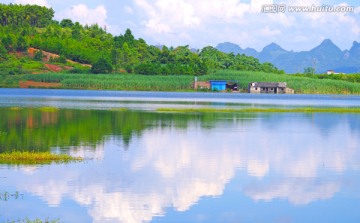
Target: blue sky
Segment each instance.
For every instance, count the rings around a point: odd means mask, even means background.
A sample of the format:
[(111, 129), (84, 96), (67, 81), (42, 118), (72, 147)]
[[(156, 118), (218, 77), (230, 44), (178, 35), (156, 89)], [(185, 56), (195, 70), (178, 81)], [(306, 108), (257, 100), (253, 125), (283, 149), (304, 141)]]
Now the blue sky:
[[(318, 45), (325, 39), (330, 39), (342, 49), (349, 49), (354, 41), (360, 42), (360, 3), (356, 0), (269, 0), (135, 0), (14, 0), (0, 0), (1, 3), (36, 4), (51, 7), (55, 10), (55, 18), (59, 20), (67, 18), (86, 24), (97, 23), (102, 26), (106, 26), (108, 31), (115, 35), (123, 34), (127, 27), (132, 30), (136, 38), (143, 38), (150, 44), (164, 44), (170, 46), (189, 45), (195, 48), (201, 48), (208, 45), (214, 46), (222, 42), (234, 42), (243, 48), (250, 47), (259, 50), (272, 42), (276, 42), (285, 49), (297, 51), (308, 50)], [(288, 6), (320, 6), (325, 4), (331, 6), (354, 6), (354, 12), (348, 13), (341, 13), (329, 12), (325, 13), (315, 12), (289, 13), (262, 13), (261, 9), (264, 4), (280, 4), (284, 3)]]

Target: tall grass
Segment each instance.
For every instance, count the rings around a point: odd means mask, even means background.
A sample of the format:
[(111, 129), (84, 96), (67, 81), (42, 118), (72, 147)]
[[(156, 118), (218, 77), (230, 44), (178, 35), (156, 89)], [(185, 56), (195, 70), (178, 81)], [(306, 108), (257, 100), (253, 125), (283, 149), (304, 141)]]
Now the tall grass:
[(80, 89), (94, 89), (129, 90), (152, 91), (179, 91), (192, 89), (193, 77), (188, 75), (174, 76), (150, 76), (131, 74), (103, 74), (99, 75), (87, 74), (56, 74), (48, 73), (50, 74), (32, 75), (25, 75), (25, 80), (30, 80), (44, 82), (54, 82), (61, 83), (63, 88)]
[(201, 80), (206, 80), (219, 79), (237, 81), (242, 91), (247, 91), (248, 85), (251, 82), (287, 82), (287, 86), (294, 89), (297, 94), (303, 93), (304, 94), (360, 94), (360, 83), (352, 83), (345, 81), (340, 80), (320, 79), (316, 79), (305, 77), (300, 77), (292, 75), (284, 74), (275, 74), (259, 72), (241, 71), (221, 70), (209, 75), (206, 75), (199, 78)]
[(14, 88), (19, 87), (19, 82), (22, 78), (21, 76), (17, 75), (9, 75), (1, 74), (1, 71), (0, 74), (0, 88)]
[[(30, 75), (25, 75), (23, 79), (44, 82), (56, 82), (62, 84), (62, 88), (77, 89), (94, 89), (117, 90), (129, 90), (152, 91), (189, 91), (193, 90), (193, 85), (194, 77), (189, 75), (183, 75), (161, 76), (159, 75), (149, 76), (133, 74), (101, 74), (97, 75), (89, 74), (74, 74), (48, 73), (50, 74)], [(347, 81), (324, 79), (317, 79), (306, 77), (301, 77), (293, 75), (265, 73), (261, 72), (224, 70), (220, 70), (210, 74), (201, 76), (197, 79), (200, 81), (219, 80), (237, 81), (242, 92), (247, 92), (249, 82), (287, 82), (289, 88), (293, 88), (297, 94), (360, 94), (360, 83), (352, 83)]]

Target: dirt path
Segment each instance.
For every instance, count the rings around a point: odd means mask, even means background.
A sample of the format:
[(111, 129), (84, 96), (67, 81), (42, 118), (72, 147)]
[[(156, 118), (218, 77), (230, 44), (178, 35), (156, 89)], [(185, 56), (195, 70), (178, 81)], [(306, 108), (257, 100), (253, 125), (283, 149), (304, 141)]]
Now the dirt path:
[(38, 88), (57, 88), (62, 86), (61, 83), (51, 83), (43, 82), (27, 81), (20, 81), (19, 83), (19, 87), (22, 88), (27, 88), (31, 87)]

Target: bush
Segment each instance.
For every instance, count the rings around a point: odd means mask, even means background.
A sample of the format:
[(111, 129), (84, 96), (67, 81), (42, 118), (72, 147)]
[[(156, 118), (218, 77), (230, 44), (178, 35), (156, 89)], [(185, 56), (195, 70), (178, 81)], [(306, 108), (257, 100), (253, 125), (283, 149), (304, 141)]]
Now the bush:
[(129, 65), (128, 64), (125, 68), (126, 72), (128, 73), (132, 73), (133, 71), (133, 67)]
[(70, 70), (66, 73), (79, 74), (86, 74), (90, 73), (90, 69), (85, 68), (87, 69), (75, 68), (74, 68)]
[(38, 61), (42, 61), (43, 57), (43, 55), (42, 51), (38, 50), (40, 51), (37, 51), (34, 55), (34, 60)]
[(156, 75), (160, 74), (161, 69), (161, 65), (160, 64), (148, 63), (141, 63), (136, 66), (134, 70), (136, 74), (151, 75)]
[(91, 69), (91, 73), (97, 74), (102, 73), (107, 74), (112, 72), (112, 66), (109, 61), (103, 58), (101, 58), (94, 64), (93, 65)]

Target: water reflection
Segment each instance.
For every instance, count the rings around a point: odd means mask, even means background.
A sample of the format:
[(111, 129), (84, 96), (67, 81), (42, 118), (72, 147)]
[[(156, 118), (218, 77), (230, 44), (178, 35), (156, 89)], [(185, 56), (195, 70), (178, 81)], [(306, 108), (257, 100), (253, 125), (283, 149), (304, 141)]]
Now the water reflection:
[[(184, 115), (135, 112), (87, 111), (83, 114), (79, 111), (59, 111), (56, 117), (62, 117), (61, 123), (51, 121), (46, 124), (45, 132), (54, 125), (65, 133), (62, 138), (55, 142), (44, 138), (45, 145), (53, 150), (93, 158), (85, 163), (28, 168), (20, 167), (10, 167), (0, 172), (0, 176), (5, 176), (4, 187), (24, 193), (24, 202), (0, 203), (1, 210), (15, 210), (35, 217), (45, 212), (51, 217), (58, 217), (65, 222), (151, 222), (157, 215), (166, 222), (182, 221), (167, 215), (167, 209), (171, 208), (179, 212), (192, 212), (195, 205), (209, 215), (214, 208), (201, 204), (205, 197), (216, 197), (222, 205), (230, 201), (224, 198), (224, 194), (231, 194), (235, 199), (240, 192), (255, 202), (275, 202), (279, 199), (287, 201), (289, 206), (306, 205), (322, 200), (329, 201), (353, 187), (359, 187), (360, 153), (360, 119), (358, 115), (318, 114), (314, 115), (294, 114), (261, 114), (244, 116), (233, 114)], [(0, 219), (18, 218), (10, 212), (1, 214)], [(7, 124), (23, 122), (15, 115), (14, 121), (9, 117)], [(237, 190), (231, 190), (226, 186), (235, 181)], [(67, 121), (65, 113), (78, 118)], [(22, 138), (26, 134), (17, 129), (18, 136)], [(346, 197), (350, 199), (357, 194), (350, 192)], [(245, 215), (240, 206), (236, 211)], [(82, 117), (92, 117), (79, 123)], [(343, 203), (330, 203), (337, 207)], [(31, 205), (26, 203), (28, 199), (32, 199)], [(3, 145), (11, 141), (6, 138)], [(77, 130), (82, 124), (87, 126)], [(71, 138), (77, 134), (79, 138)], [(259, 215), (264, 211), (259, 209)], [(317, 222), (322, 219), (313, 219)]]

